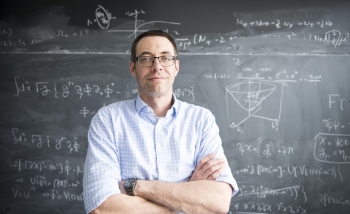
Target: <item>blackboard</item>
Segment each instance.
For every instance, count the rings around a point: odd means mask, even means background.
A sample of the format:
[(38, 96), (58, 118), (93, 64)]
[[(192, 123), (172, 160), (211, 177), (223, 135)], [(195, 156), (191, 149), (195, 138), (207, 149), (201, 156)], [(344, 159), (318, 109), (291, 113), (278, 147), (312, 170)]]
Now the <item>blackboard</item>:
[(148, 29), (160, 29), (168, 32), (175, 38), (179, 49), (180, 71), (174, 86), (174, 93), (178, 99), (207, 108), (213, 112), (219, 127), (225, 153), (241, 191), (231, 199), (230, 213), (350, 213), (350, 203), (350, 4), (345, 1), (208, 1), (100, 1), (11, 1), (1, 6), (0, 39), (1, 100), (0, 145), (0, 213), (22, 214), (43, 213), (84, 213), (82, 193), (82, 181), (85, 157), (88, 143), (86, 136), (91, 119), (99, 108), (114, 102), (137, 97), (137, 85), (128, 70), (131, 44), (135, 36)]

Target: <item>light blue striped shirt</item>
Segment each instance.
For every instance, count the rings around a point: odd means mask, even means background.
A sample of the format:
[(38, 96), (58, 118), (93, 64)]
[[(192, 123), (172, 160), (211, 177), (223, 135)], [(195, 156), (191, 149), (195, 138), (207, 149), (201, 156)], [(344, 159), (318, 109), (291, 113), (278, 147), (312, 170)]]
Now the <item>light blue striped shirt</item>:
[[(89, 213), (103, 203), (109, 196), (120, 193), (118, 182), (133, 177), (144, 180), (159, 180), (169, 182), (187, 182), (201, 159), (211, 153), (216, 153), (217, 158), (226, 158), (223, 151), (221, 139), (219, 135), (219, 129), (211, 112), (207, 109), (177, 100), (173, 94), (175, 101), (171, 109), (169, 109), (165, 117), (158, 119), (151, 108), (146, 105), (139, 96), (134, 99), (114, 103), (100, 109), (97, 114), (93, 117), (88, 134), (89, 145), (85, 164), (83, 184), (84, 189), (83, 193), (86, 212)], [(227, 163), (224, 172), (215, 180), (229, 183), (233, 188), (233, 196), (239, 189)]]

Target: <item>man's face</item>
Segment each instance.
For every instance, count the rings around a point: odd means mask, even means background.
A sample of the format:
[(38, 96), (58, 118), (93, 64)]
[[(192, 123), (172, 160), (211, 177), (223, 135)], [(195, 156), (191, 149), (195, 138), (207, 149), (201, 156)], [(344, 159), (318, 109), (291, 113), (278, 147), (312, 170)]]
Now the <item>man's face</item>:
[[(139, 65), (137, 61), (135, 62), (130, 61), (130, 71), (135, 78), (139, 86), (139, 94), (144, 96), (159, 97), (170, 95), (172, 94), (172, 88), (174, 81), (179, 69), (179, 61), (175, 59), (175, 64), (164, 68), (156, 57), (152, 66), (150, 67), (143, 67)], [(175, 56), (174, 48), (171, 43), (167, 38), (158, 36), (149, 36), (141, 39), (138, 43), (136, 49), (136, 56), (153, 56), (155, 57), (168, 55)]]

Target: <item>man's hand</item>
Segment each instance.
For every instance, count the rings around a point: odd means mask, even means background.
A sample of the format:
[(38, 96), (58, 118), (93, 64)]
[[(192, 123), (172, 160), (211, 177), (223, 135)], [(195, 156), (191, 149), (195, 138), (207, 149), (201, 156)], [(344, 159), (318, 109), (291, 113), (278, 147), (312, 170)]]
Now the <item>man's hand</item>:
[(213, 180), (217, 178), (222, 172), (225, 165), (224, 159), (220, 158), (214, 159), (215, 158), (215, 154), (209, 154), (201, 159), (199, 163), (190, 178), (189, 181), (202, 180)]

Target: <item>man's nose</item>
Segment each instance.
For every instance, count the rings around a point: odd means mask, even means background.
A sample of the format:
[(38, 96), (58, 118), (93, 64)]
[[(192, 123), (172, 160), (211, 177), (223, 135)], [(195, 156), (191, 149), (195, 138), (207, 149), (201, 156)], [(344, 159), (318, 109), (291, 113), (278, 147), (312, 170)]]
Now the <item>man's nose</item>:
[(162, 67), (161, 62), (159, 57), (155, 57), (153, 60), (152, 67), (157, 68), (161, 68)]

